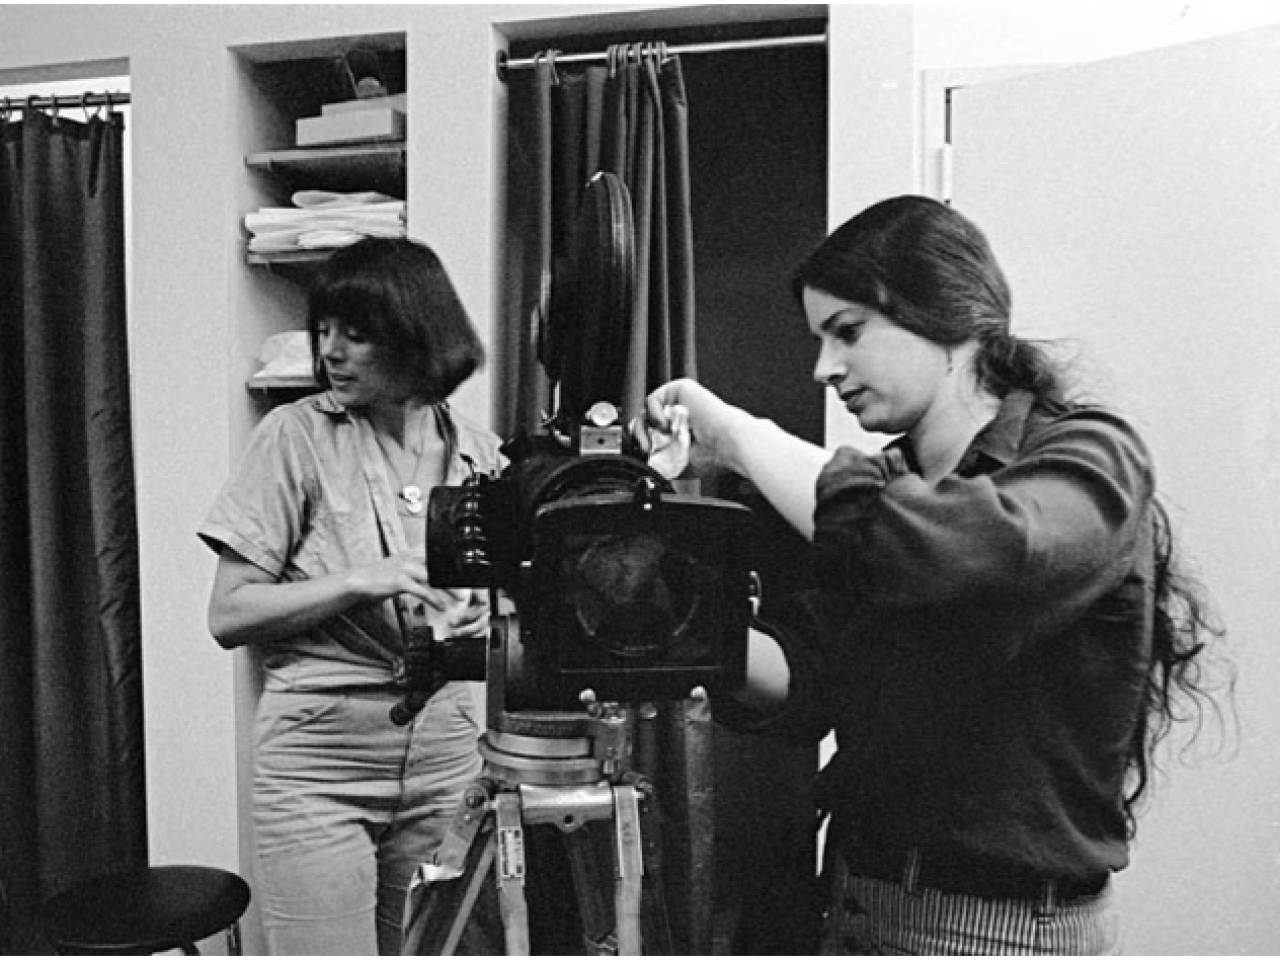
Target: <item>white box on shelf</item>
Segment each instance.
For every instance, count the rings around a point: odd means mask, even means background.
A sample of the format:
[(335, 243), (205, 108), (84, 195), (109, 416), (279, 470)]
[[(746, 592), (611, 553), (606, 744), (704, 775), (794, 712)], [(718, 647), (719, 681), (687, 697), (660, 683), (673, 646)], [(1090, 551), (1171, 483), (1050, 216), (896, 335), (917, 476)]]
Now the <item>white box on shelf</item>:
[(303, 147), (386, 140), (403, 140), (405, 135), (405, 113), (400, 110), (385, 107), (300, 118), (296, 122), (296, 146)]

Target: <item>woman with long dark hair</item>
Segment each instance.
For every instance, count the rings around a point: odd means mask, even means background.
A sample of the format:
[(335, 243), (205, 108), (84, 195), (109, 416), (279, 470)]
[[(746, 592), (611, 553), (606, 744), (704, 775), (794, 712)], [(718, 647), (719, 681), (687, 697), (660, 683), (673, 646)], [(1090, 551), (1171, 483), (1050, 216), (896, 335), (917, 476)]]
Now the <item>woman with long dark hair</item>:
[(819, 778), (816, 796), (830, 819), (824, 874), (828, 899), (823, 948), (831, 953), (1112, 954), (1119, 945), (1109, 877), (1126, 866), (1137, 798), (1146, 786), (1156, 740), (1180, 714), (1174, 704), (1184, 694), (1199, 703), (1203, 644), (1218, 632), (1195, 586), (1178, 576), (1149, 450), (1130, 422), (1113, 410), (1071, 399), (1061, 371), (1044, 348), (1010, 333), (1010, 289), (983, 233), (949, 205), (907, 195), (875, 204), (836, 230), (796, 271), (792, 287), (819, 348), (814, 377), (834, 390), (865, 430), (897, 436), (882, 452), (826, 451), (724, 402), (693, 381), (675, 381), (648, 398), (647, 433), (661, 440), (687, 414), (689, 461), (696, 471), (729, 470), (748, 478), (814, 547), (815, 588), (764, 607), (751, 647), (749, 682), (737, 700), (718, 704), (718, 717), (757, 730), (811, 741), (835, 730), (839, 749)]

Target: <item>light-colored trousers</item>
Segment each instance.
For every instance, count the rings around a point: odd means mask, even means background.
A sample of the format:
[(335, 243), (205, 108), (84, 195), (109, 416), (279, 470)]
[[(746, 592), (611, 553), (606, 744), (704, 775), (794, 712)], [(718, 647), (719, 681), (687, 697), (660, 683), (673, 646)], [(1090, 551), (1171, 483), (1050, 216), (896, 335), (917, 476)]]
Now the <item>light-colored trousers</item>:
[(269, 952), (274, 955), (366, 955), (399, 953), (405, 896), (414, 870), (432, 856), (449, 826), (464, 789), (482, 770), (476, 744), (480, 729), (467, 684), (452, 682), (435, 695), (409, 726), (397, 726), (389, 720), (389, 709), (401, 699), (395, 693), (264, 693), (258, 711), (254, 813), (259, 870), (255, 895), (260, 903)]

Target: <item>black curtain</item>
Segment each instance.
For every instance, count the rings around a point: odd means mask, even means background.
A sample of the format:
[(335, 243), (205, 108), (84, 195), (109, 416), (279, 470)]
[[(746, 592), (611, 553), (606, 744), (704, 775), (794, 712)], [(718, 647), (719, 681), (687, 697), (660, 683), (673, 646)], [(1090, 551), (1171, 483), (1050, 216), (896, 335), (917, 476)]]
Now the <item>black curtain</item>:
[(545, 416), (557, 412), (560, 397), (578, 397), (573, 369), (564, 369), (550, 353), (546, 333), (573, 274), (577, 220), (584, 186), (599, 172), (615, 174), (625, 186), (634, 225), (634, 276), (629, 314), (611, 321), (610, 332), (622, 331), (627, 343), (625, 358), (601, 397), (618, 405), (625, 420), (640, 414), (646, 393), (675, 376), (696, 376), (693, 230), (690, 202), (688, 106), (680, 58), (658, 43), (610, 46), (606, 62), (574, 70), (557, 64), (554, 50), (536, 57), (527, 117), (514, 115), (511, 134), (532, 171), (533, 190), (526, 242), (526, 274), (533, 280), (520, 336), (516, 426), (533, 432)]
[[(658, 43), (613, 45), (603, 62), (583, 67), (557, 63), (554, 50), (536, 55), (531, 78), (513, 83), (509, 116), (509, 176), (515, 187), (507, 196), (512, 233), (507, 263), (524, 281), (512, 308), (515, 332), (505, 342), (515, 355), (513, 402), (502, 414), (507, 425), (532, 434), (552, 415), (577, 418), (594, 399), (614, 402), (626, 422), (641, 413), (647, 392), (675, 377), (696, 376), (694, 254), (688, 140), (689, 106), (680, 58)], [(646, 944), (663, 944), (674, 954), (707, 954), (712, 948), (714, 821), (711, 713), (704, 702), (665, 703), (637, 734), (637, 767), (654, 779), (657, 789), (646, 818)], [(615, 175), (625, 188), (633, 229), (634, 268), (629, 307), (589, 337), (581, 335), (585, 316), (567, 317), (577, 306), (579, 213), (586, 184), (600, 172)], [(567, 363), (566, 340), (576, 338), (602, 344), (616, 337), (627, 345), (619, 362), (613, 350), (602, 351), (591, 374), (582, 374), (581, 356)], [(566, 891), (556, 888), (550, 899), (564, 900)]]
[(124, 274), (123, 118), (111, 112), (81, 122), (28, 109), (0, 119), (0, 619), (0, 874), (14, 917), (19, 948), (31, 932), (26, 924), (39, 901), (88, 876), (147, 862), (137, 528), (132, 453)]

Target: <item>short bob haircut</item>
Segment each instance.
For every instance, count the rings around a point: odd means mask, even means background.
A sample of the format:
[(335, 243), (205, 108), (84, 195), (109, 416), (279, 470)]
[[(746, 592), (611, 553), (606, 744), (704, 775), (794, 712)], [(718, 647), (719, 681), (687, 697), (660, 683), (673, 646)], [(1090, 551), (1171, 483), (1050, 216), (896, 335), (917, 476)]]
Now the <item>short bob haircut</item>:
[(484, 349), (440, 260), (426, 244), (410, 239), (368, 238), (336, 251), (319, 269), (309, 289), (307, 324), (316, 379), (325, 390), (330, 386), (319, 349), (319, 330), (321, 323), (353, 328), (374, 344), (385, 349), (394, 370), (415, 384), (414, 395), (430, 403), (443, 402), (484, 363)]

